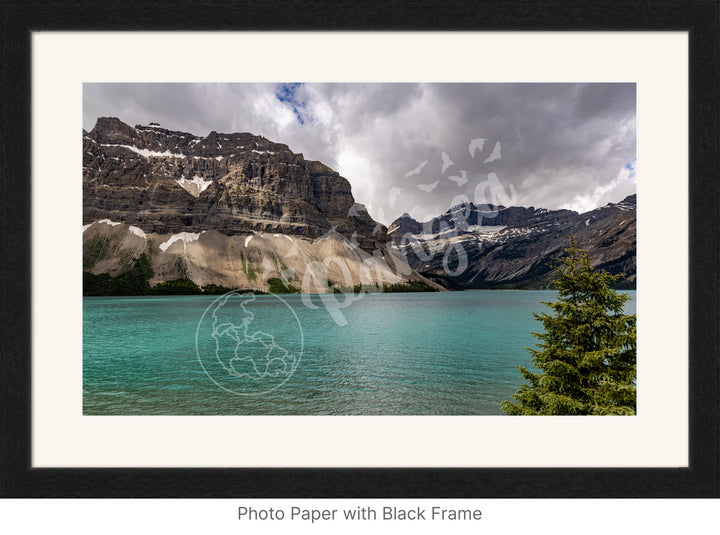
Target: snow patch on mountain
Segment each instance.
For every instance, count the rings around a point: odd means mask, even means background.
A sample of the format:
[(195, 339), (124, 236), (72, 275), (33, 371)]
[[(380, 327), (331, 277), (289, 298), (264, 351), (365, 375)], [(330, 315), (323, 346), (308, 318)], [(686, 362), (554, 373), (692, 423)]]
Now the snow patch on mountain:
[(135, 235), (145, 239), (147, 238), (145, 233), (142, 229), (138, 228), (140, 227), (130, 226), (129, 231)]
[(180, 232), (182, 233), (172, 235), (168, 240), (158, 246), (164, 253), (171, 245), (177, 241), (182, 241), (184, 245), (190, 242), (198, 240), (201, 233)]
[(125, 148), (134, 152), (146, 158), (157, 157), (168, 157), (179, 158), (183, 159), (187, 157), (182, 154), (176, 153), (172, 153), (168, 150), (161, 152), (153, 151), (146, 149), (141, 149), (137, 147), (129, 145), (119, 144), (102, 144), (101, 146), (111, 147), (113, 146)]
[(205, 180), (201, 177), (197, 175), (194, 175), (191, 181), (184, 177), (176, 181), (178, 184), (195, 197), (199, 197), (200, 193), (202, 193), (211, 183), (212, 185), (212, 180)]

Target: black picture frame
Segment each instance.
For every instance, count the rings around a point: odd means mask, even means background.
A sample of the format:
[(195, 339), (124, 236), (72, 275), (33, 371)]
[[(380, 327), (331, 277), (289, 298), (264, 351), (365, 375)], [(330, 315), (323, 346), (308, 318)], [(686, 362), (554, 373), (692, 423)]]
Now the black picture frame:
[[(715, 0), (577, 1), (572, 0), (479, 2), (459, 1), (370, 2), (317, 0), (252, 2), (143, 1), (58, 3), (27, 0), (2, 3), (2, 121), (2, 194), (0, 202), (2, 278), (0, 287), (2, 312), (0, 384), (0, 497), (218, 497), (495, 497), (499, 498), (570, 497), (620, 498), (627, 497), (720, 497), (720, 328), (718, 275), (720, 271), (718, 133), (718, 105), (720, 6)], [(179, 469), (33, 468), (31, 464), (31, 237), (31, 32), (60, 31), (241, 31), (245, 30), (330, 31), (396, 30), (401, 31), (687, 31), (689, 36), (690, 137), (689, 142), (690, 181), (689, 390), (689, 468), (448, 468), (385, 468)]]

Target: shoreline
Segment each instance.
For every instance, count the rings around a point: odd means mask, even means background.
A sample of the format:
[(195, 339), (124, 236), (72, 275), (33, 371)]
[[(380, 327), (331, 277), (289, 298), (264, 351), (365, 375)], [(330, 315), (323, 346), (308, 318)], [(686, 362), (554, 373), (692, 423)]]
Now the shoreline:
[[(243, 293), (261, 296), (321, 296), (332, 295), (332, 292), (318, 293), (306, 293), (302, 292), (292, 293), (273, 293), (261, 291), (244, 289), (231, 290), (224, 293), (198, 293), (176, 294), (139, 294), (117, 295), (110, 294), (104, 295), (83, 295), (82, 298), (100, 298), (115, 297), (122, 298), (145, 297), (167, 298), (172, 297), (218, 297), (236, 291)], [(408, 294), (424, 294), (435, 293), (442, 294), (446, 293), (481, 292), (557, 292), (557, 290), (550, 288), (525, 288), (521, 289), (479, 289), (447, 290), (447, 292), (394, 292), (390, 291), (376, 292), (363, 292), (363, 295)], [(617, 292), (635, 292), (637, 288), (625, 288), (623, 289), (616, 289)], [(349, 292), (346, 294), (342, 292), (336, 292), (335, 295), (362, 295)]]

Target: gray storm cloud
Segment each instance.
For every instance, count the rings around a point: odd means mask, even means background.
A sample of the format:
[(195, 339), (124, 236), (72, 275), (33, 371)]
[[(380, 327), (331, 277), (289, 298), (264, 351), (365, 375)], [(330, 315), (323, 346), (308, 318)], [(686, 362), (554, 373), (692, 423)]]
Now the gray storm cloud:
[(157, 122), (167, 128), (202, 135), (212, 132), (250, 132), (288, 145), (290, 149), (338, 170), (352, 185), (356, 201), (366, 204), (373, 218), (387, 224), (406, 211), (419, 220), (429, 219), (461, 201), (493, 201), (552, 209), (569, 208), (582, 212), (619, 200), (636, 191), (636, 114), (635, 85), (626, 83), (565, 84), (174, 84), (85, 84), (83, 128), (90, 130), (99, 116), (115, 116), (132, 125)]

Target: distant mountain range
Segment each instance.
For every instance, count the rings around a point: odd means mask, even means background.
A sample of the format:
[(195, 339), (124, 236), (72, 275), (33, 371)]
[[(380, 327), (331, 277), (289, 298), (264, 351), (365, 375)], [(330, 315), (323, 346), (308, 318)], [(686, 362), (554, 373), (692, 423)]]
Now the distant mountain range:
[(427, 222), (421, 223), (404, 214), (390, 225), (388, 233), (393, 249), (412, 267), (425, 276), (447, 286), (461, 288), (551, 288), (552, 268), (548, 265), (563, 253), (572, 234), (580, 248), (586, 250), (593, 265), (613, 274), (623, 274), (617, 286), (625, 288), (634, 288), (636, 279), (636, 195), (631, 195), (618, 204), (613, 203), (583, 214), (568, 210), (554, 210), (486, 205), (462, 204)]
[(623, 273), (622, 286), (631, 287), (635, 284), (635, 196), (582, 215), (571, 211), (467, 204), (457, 206), (428, 222), (420, 223), (405, 214), (387, 228), (372, 219), (363, 205), (356, 203), (347, 180), (322, 163), (307, 160), (284, 145), (247, 133), (223, 134), (213, 132), (204, 137), (168, 130), (154, 124), (132, 127), (115, 118), (100, 118), (90, 132), (83, 131), (83, 268), (87, 273), (117, 275), (128, 271), (144, 252), (152, 267), (151, 284), (187, 278), (197, 283), (268, 290), (270, 278), (309, 292), (329, 291), (328, 283), (340, 286), (405, 284), (413, 282), (436, 288), (545, 288), (550, 284), (549, 260), (561, 254), (571, 234), (589, 251), (593, 264), (614, 273)]

